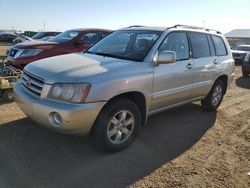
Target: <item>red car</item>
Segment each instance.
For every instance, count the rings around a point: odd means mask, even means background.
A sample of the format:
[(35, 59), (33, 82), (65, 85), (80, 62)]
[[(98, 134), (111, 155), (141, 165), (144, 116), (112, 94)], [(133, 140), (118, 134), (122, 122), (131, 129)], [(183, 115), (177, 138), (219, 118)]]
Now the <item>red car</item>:
[(73, 29), (64, 32), (54, 37), (47, 41), (42, 41), (26, 42), (14, 45), (8, 50), (7, 59), (13, 66), (18, 68), (23, 69), (25, 65), (34, 61), (44, 58), (65, 54), (79, 52), (84, 51), (91, 45), (103, 38), (111, 32), (110, 30), (98, 29)]

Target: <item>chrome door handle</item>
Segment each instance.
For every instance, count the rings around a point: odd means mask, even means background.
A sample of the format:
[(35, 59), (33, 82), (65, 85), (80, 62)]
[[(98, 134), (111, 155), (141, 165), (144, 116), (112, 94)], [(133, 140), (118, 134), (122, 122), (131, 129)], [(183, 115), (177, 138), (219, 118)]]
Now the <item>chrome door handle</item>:
[(214, 64), (218, 64), (219, 63), (216, 58), (213, 62)]
[(186, 66), (187, 69), (191, 69), (193, 67), (191, 63), (188, 63)]

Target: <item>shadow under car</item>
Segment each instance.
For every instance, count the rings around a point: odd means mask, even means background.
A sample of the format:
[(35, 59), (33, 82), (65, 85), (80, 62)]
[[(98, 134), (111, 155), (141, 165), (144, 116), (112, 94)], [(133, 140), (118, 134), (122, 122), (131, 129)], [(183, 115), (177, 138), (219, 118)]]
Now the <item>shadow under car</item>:
[(146, 126), (142, 127), (139, 135), (135, 142), (126, 150), (116, 153), (111, 154), (98, 151), (93, 148), (91, 140), (88, 136), (84, 137), (60, 134), (39, 126), (35, 123), (27, 118), (22, 119), (0, 126), (0, 187), (52, 187), (50, 188), (59, 187), (125, 187), (144, 177), (164, 164), (182, 154), (190, 148), (214, 125), (216, 117), (216, 112), (207, 112), (201, 109), (200, 105), (194, 104), (189, 104), (184, 106), (157, 114), (149, 118)]

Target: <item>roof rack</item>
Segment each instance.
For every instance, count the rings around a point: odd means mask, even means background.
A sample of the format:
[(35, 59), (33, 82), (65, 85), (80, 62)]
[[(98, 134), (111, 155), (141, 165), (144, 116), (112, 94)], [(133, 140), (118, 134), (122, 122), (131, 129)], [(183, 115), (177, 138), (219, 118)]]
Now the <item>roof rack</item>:
[(218, 34), (223, 34), (221, 32), (213, 29), (211, 29), (200, 27), (195, 26), (183, 25), (177, 24), (179, 25), (175, 25), (173, 26), (168, 28), (168, 29), (172, 28), (183, 27), (181, 28), (195, 29), (204, 30), (209, 32), (212, 31), (216, 32)]

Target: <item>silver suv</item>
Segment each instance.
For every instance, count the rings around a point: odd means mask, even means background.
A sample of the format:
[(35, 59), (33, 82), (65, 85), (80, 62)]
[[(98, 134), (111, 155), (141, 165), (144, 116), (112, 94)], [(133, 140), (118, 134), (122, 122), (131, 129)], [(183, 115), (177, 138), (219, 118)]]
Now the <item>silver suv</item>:
[(26, 66), (22, 78), (15, 87), (16, 101), (25, 114), (38, 123), (60, 132), (76, 134), (91, 134), (98, 145), (105, 150), (114, 151), (122, 150), (132, 143), (136, 136), (140, 126), (145, 124), (148, 116), (187, 103), (200, 100), (202, 107), (210, 111), (216, 110), (219, 106), (228, 87), (234, 76), (234, 61), (228, 43), (221, 33), (217, 31), (187, 26), (177, 25), (171, 28), (135, 27), (129, 27), (114, 32), (97, 43), (84, 53), (71, 54), (58, 56), (37, 61)]

